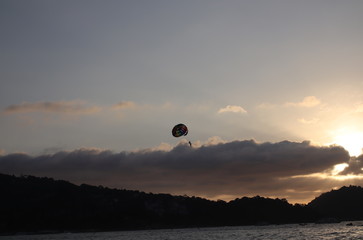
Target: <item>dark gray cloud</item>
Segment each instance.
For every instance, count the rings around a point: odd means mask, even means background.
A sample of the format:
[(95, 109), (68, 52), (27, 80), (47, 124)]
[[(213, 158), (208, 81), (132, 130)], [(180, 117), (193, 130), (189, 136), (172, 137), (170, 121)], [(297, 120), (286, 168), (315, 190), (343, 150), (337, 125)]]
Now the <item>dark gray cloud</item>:
[(363, 155), (361, 155), (357, 157), (352, 157), (349, 161), (349, 166), (343, 170), (340, 174), (341, 175), (346, 175), (351, 174), (355, 175), (359, 174), (363, 174)]
[(69, 152), (59, 152), (51, 155), (31, 156), (24, 154), (12, 154), (0, 156), (0, 172), (10, 174), (20, 174), (52, 177), (58, 179), (64, 179), (78, 184), (83, 183), (121, 188), (141, 190), (146, 192), (183, 194), (215, 198), (226, 196), (235, 197), (259, 195), (291, 198), (297, 201), (303, 197), (314, 197), (310, 195), (320, 190), (319, 179), (312, 177), (292, 177), (300, 175), (306, 175), (328, 171), (336, 164), (349, 162), (349, 153), (342, 148), (337, 146), (325, 147), (310, 146), (309, 142), (293, 142), (285, 141), (277, 143), (259, 143), (252, 141), (237, 141), (195, 148), (191, 148), (187, 145), (181, 144), (169, 151), (151, 150), (143, 150), (135, 152), (124, 152), (116, 153), (94, 149), (80, 149)]

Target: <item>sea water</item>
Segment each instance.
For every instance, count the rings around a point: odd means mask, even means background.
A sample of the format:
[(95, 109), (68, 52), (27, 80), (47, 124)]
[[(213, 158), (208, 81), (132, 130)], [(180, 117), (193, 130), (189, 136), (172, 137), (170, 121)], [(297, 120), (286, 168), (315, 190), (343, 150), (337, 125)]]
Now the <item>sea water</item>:
[(298, 224), (278, 225), (256, 226), (227, 227), (205, 228), (172, 229), (152, 230), (127, 231), (111, 232), (66, 233), (56, 234), (28, 235), (1, 236), (0, 239), (15, 240), (215, 240), (219, 239), (236, 240), (268, 240), (275, 239), (282, 240), (286, 239), (299, 240), (309, 240), (314, 239), (318, 240), (343, 239), (363, 239), (363, 222), (341, 222), (343, 223), (325, 224), (308, 224), (302, 225)]

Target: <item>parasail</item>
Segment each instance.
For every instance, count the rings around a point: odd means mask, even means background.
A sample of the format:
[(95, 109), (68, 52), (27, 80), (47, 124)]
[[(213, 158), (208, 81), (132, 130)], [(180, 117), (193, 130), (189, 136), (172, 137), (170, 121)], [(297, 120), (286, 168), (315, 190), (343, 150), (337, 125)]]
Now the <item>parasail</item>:
[(175, 137), (186, 136), (188, 134), (188, 130), (187, 126), (181, 123), (176, 125), (175, 125), (172, 130), (172, 135)]

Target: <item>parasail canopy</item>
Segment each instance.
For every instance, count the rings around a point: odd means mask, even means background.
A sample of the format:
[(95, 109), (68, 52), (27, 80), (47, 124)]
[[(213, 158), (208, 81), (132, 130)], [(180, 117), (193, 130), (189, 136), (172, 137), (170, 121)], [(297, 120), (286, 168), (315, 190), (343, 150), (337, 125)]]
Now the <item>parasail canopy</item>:
[(175, 125), (172, 130), (172, 135), (175, 137), (186, 136), (188, 134), (188, 130), (187, 126), (181, 123), (176, 125)]

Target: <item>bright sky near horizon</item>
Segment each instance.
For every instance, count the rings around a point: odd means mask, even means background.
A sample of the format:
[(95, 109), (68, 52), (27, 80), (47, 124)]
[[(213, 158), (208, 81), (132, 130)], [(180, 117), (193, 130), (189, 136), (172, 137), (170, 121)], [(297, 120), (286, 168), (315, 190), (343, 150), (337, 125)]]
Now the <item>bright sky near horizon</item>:
[[(227, 144), (235, 140), (242, 141), (252, 139), (259, 143), (272, 142), (276, 148), (283, 141), (298, 142), (308, 141), (314, 146), (342, 145), (353, 157), (356, 177), (362, 164), (359, 159), (363, 145), (363, 1), (289, 1), (285, 0), (237, 1), (192, 0), (178, 1), (108, 1), (2, 0), (0, 4), (0, 111), (0, 157), (21, 152), (33, 157), (80, 149), (117, 152), (130, 151), (137, 153), (159, 149), (171, 151), (180, 141), (171, 135), (171, 128), (178, 123), (185, 123), (189, 128), (188, 138), (196, 147), (219, 143)], [(200, 193), (211, 198), (224, 195), (233, 196), (247, 192), (242, 190), (238, 193)], [(291, 193), (299, 191), (290, 186), (268, 196), (281, 196), (282, 191)], [(289, 177), (306, 176), (317, 172), (301, 172)], [(191, 191), (187, 189), (174, 192), (196, 194), (201, 190)], [(327, 165), (318, 171), (336, 169), (333, 165)], [(143, 191), (142, 185), (129, 185)], [(154, 186), (145, 190), (162, 191)], [(348, 164), (345, 159), (334, 164)], [(301, 187), (299, 194), (309, 190)], [(310, 190), (309, 196), (320, 189)], [(265, 192), (249, 191), (261, 195)], [(336, 187), (335, 183), (324, 188)], [(295, 195), (296, 201), (302, 200)]]

